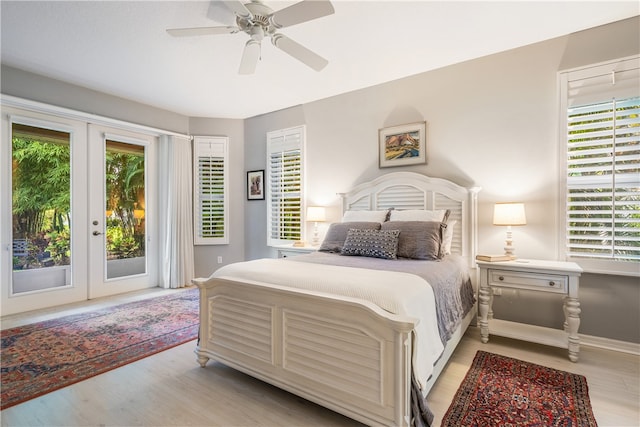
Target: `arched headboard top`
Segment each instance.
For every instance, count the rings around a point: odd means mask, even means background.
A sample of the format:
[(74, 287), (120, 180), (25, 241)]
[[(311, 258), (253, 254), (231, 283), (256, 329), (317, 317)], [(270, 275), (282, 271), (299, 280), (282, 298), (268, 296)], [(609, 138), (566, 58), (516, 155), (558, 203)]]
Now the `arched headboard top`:
[(410, 209), (429, 210), (450, 209), (449, 221), (455, 220), (452, 252), (468, 258), (470, 266), (475, 266), (474, 260), (477, 248), (477, 195), (480, 190), (479, 186), (467, 188), (445, 179), (432, 177), (412, 172), (393, 172), (381, 176), (371, 181), (360, 184), (347, 193), (340, 193), (342, 200), (342, 211), (353, 210), (363, 210)]

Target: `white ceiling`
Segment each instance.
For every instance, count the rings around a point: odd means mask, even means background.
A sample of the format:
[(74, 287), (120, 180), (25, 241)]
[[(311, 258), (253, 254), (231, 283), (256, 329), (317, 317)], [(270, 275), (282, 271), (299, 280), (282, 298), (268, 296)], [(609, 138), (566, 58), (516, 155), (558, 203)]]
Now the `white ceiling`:
[[(556, 37), (640, 14), (640, 3), (636, 1), (502, 1), (357, 1), (333, 0), (335, 14), (280, 30), (286, 35), (329, 60), (329, 65), (320, 72), (314, 71), (277, 49), (267, 40), (263, 42), (262, 57), (254, 75), (238, 75), (237, 71), (247, 35), (243, 33), (177, 39), (168, 35), (165, 29), (230, 24), (222, 6), (212, 7), (209, 1), (11, 1), (1, 0), (1, 59), (4, 64), (193, 117), (245, 118), (363, 88), (494, 53)], [(276, 11), (296, 1), (264, 1)]]

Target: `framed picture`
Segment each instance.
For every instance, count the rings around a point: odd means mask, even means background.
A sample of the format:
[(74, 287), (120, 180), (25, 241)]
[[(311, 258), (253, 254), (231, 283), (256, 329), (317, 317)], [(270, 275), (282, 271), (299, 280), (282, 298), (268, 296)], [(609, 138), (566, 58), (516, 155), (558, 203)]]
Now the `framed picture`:
[(389, 167), (422, 164), (426, 164), (426, 122), (414, 123), (379, 129), (379, 167)]
[(247, 171), (247, 200), (264, 200), (265, 196), (264, 191), (264, 170), (258, 170), (254, 171)]

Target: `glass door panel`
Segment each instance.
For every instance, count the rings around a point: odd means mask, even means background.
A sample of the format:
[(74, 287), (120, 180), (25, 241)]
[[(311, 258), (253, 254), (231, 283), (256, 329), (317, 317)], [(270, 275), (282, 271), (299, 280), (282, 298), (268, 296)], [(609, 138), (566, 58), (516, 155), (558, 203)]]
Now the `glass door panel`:
[(110, 279), (146, 273), (145, 171), (145, 146), (107, 140), (106, 144), (105, 167), (106, 208), (105, 212), (106, 234), (106, 278)]
[(12, 173), (12, 283), (11, 295), (71, 285), (71, 238), (72, 234), (71, 213), (71, 133), (16, 123), (12, 123), (11, 151)]

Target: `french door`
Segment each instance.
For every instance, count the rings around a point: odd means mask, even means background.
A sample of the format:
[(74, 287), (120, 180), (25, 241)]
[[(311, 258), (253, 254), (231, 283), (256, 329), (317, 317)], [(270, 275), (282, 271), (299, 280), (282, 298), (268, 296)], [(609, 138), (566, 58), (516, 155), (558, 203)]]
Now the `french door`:
[(155, 137), (96, 126), (85, 122), (3, 107), (0, 177), (1, 212), (0, 237), (5, 250), (0, 252), (1, 310), (4, 315), (53, 306), (155, 286), (157, 265), (155, 210)]
[(89, 186), (89, 299), (157, 286), (156, 210), (156, 181), (153, 174), (156, 157), (156, 137), (93, 125), (89, 125)]

